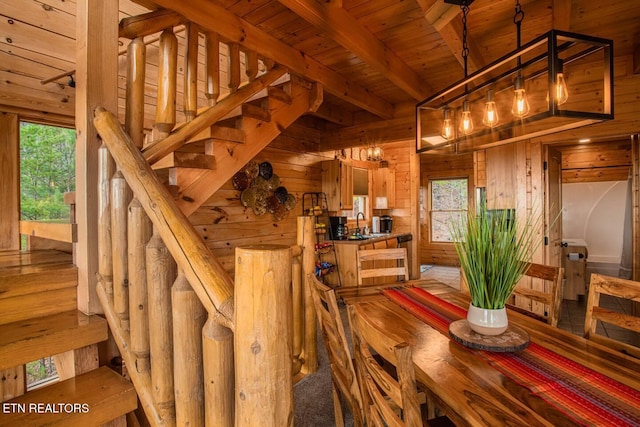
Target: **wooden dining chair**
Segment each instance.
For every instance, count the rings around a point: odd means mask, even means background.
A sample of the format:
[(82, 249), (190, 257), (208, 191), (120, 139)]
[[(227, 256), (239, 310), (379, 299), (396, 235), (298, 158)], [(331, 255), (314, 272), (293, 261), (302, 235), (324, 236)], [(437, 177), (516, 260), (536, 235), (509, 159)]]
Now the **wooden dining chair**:
[(331, 366), (332, 390), (336, 426), (345, 426), (340, 397), (346, 401), (353, 415), (355, 427), (363, 426), (364, 422), (360, 388), (356, 374), (352, 357), (346, 337), (344, 326), (341, 319), (334, 290), (320, 282), (314, 274), (308, 274), (307, 279), (328, 357)]
[(358, 314), (354, 305), (347, 306), (354, 349), (355, 361), (362, 392), (362, 402), (367, 426), (385, 426), (394, 427), (431, 425), (436, 426), (450, 426), (455, 425), (446, 417), (442, 416), (428, 420), (421, 410), (421, 403), (425, 403), (425, 395), (418, 390), (415, 375), (411, 347), (406, 343), (395, 342), (378, 329), (368, 323)]
[(632, 331), (640, 334), (640, 317), (601, 307), (601, 294), (610, 295), (618, 298), (640, 302), (640, 282), (618, 278), (592, 273), (589, 286), (584, 328), (584, 337), (591, 340), (598, 342), (623, 353), (628, 354), (636, 358), (640, 358), (640, 348), (614, 339), (609, 337), (597, 334), (597, 322), (599, 321)]
[(551, 266), (533, 263), (529, 263), (523, 276), (544, 280), (548, 282), (548, 291), (532, 289), (520, 284), (515, 287), (514, 292), (516, 296), (540, 303), (545, 304), (545, 312), (543, 315), (537, 314), (520, 306), (510, 306), (510, 308), (520, 311), (525, 310), (530, 315), (534, 317), (538, 317), (552, 326), (557, 327), (560, 316), (560, 312), (562, 300), (562, 282), (564, 274), (564, 269), (560, 267)]
[[(366, 249), (357, 251), (357, 259), (358, 285), (386, 283), (395, 283), (401, 281), (407, 282), (409, 279), (409, 270), (407, 252), (406, 248), (388, 248), (386, 249)], [(376, 281), (379, 277), (381, 281)]]

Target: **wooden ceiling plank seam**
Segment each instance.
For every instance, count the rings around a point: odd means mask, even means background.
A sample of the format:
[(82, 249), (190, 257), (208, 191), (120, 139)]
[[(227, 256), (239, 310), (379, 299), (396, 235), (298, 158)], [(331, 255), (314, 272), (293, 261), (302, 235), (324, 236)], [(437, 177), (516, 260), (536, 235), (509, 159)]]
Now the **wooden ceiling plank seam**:
[(433, 91), (420, 76), (383, 43), (365, 28), (360, 25), (356, 19), (347, 12), (344, 8), (323, 6), (314, 0), (278, 0), (283, 4), (307, 21), (329, 35), (333, 39), (380, 72), (390, 81), (417, 100), (422, 100)]
[(8, 2), (3, 3), (0, 15), (7, 19), (12, 19), (28, 25), (73, 39), (75, 38), (75, 17), (65, 13), (59, 13), (56, 9), (43, 7), (34, 2), (26, 1), (19, 4)]
[[(330, 92), (353, 103), (361, 108), (368, 110), (383, 118), (393, 117), (394, 109), (392, 104), (370, 92), (365, 88), (345, 78), (316, 60), (293, 48), (222, 8), (206, 0), (193, 0), (189, 2), (177, 2), (170, 0), (156, 0), (157, 4), (175, 11), (210, 31), (214, 31), (242, 45), (276, 61), (293, 71), (320, 83)], [(208, 19), (209, 16), (217, 16), (215, 21)]]

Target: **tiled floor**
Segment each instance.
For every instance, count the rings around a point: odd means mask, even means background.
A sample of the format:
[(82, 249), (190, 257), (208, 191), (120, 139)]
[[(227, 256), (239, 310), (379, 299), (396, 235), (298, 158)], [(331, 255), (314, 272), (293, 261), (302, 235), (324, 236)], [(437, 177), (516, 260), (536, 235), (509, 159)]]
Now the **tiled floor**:
[[(561, 311), (561, 315), (558, 327), (578, 335), (582, 336), (583, 332), (586, 307), (586, 296), (582, 297), (577, 301), (563, 300)], [(421, 273), (421, 278), (425, 279), (429, 278), (438, 280), (458, 290), (460, 278), (459, 268), (454, 267), (436, 266), (431, 266)], [(634, 339), (634, 333), (615, 326), (598, 322), (597, 333), (602, 334), (616, 340), (628, 343), (633, 343)], [(628, 300), (623, 300), (607, 295), (602, 295), (600, 306), (611, 309), (626, 314), (631, 314), (631, 302)], [(639, 338), (635, 337), (636, 343)]]

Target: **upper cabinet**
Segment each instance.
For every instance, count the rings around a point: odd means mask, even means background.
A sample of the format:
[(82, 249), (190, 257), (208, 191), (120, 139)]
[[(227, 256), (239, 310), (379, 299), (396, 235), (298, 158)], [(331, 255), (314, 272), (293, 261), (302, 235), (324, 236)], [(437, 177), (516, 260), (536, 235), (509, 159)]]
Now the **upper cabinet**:
[(327, 196), (328, 208), (332, 211), (353, 209), (353, 166), (336, 159), (322, 162), (322, 190)]
[(371, 203), (373, 209), (391, 209), (395, 207), (395, 170), (387, 168), (371, 169), (371, 181), (372, 186)]

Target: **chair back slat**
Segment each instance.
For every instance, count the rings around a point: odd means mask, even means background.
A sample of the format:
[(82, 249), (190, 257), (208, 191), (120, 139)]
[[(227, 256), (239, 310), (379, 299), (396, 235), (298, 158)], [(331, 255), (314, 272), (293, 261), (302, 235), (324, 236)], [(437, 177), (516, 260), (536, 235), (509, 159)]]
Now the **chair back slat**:
[(380, 283), (404, 281), (406, 283), (409, 279), (409, 272), (407, 252), (406, 248), (389, 248), (385, 249), (362, 249), (357, 251), (357, 259), (358, 285), (366, 284), (364, 279), (386, 278), (390, 278)]
[(547, 290), (538, 290), (529, 288), (520, 284), (514, 289), (514, 294), (519, 297), (528, 299), (546, 305), (545, 310), (546, 314), (542, 318), (548, 322), (551, 326), (557, 327), (560, 316), (560, 312), (562, 300), (562, 282), (564, 274), (564, 269), (560, 267), (551, 266), (533, 263), (529, 263), (525, 271), (524, 276), (547, 281), (546, 286)]
[(640, 282), (591, 273), (585, 317), (584, 332), (585, 338), (595, 341), (629, 355), (640, 359), (640, 348), (633, 345), (604, 336), (597, 333), (597, 322), (599, 321), (619, 327), (640, 334), (640, 317), (612, 310), (600, 306), (602, 294), (609, 295), (617, 298), (640, 302)]
[(353, 363), (351, 352), (346, 337), (344, 326), (341, 319), (334, 290), (320, 282), (312, 273), (307, 276), (307, 281), (322, 334), (323, 339), (331, 367), (334, 404), (334, 411), (336, 419), (336, 425), (341, 425), (344, 421), (340, 399), (338, 393), (345, 399), (353, 414), (354, 426), (361, 427), (364, 423), (360, 388)]

